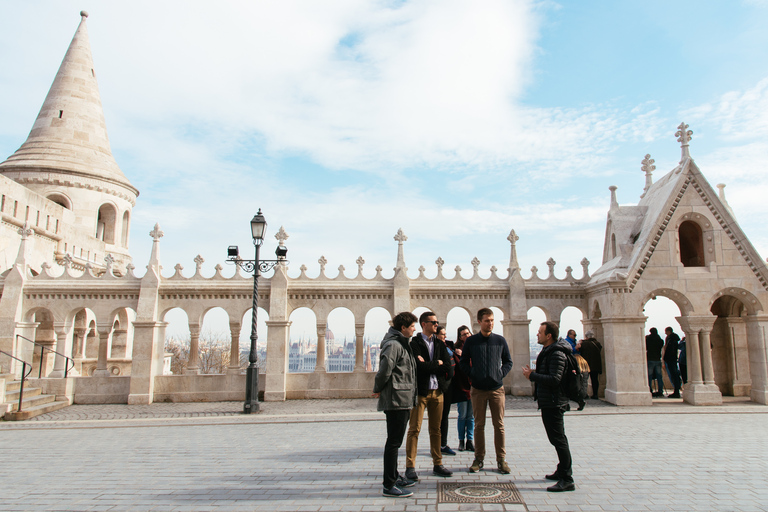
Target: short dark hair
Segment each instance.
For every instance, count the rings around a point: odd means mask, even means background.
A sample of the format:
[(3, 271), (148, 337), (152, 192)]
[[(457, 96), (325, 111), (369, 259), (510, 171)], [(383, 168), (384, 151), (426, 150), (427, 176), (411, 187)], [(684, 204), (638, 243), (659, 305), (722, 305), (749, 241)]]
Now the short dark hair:
[(665, 332), (666, 331), (674, 332), (673, 328), (670, 326), (669, 326), (665, 328)]
[(551, 333), (553, 340), (557, 341), (559, 337), (559, 328), (557, 324), (551, 321), (546, 321), (539, 324), (545, 326), (545, 335)]
[(483, 317), (490, 315), (493, 315), (493, 311), (489, 308), (481, 308), (477, 313), (477, 322), (482, 321)]
[(656, 328), (655, 327), (651, 327), (653, 328), (650, 328), (650, 333), (655, 335), (659, 333), (658, 332)]
[(398, 314), (393, 318), (393, 326), (397, 331), (402, 331), (403, 327), (409, 327), (417, 321), (417, 317), (413, 313), (405, 311)]
[(441, 331), (445, 331), (447, 336), (447, 332), (444, 326), (439, 325), (436, 327), (436, 331), (435, 334), (440, 334)]
[(429, 316), (433, 316), (437, 317), (435, 313), (431, 311), (426, 311), (420, 315), (419, 320), (419, 324), (423, 324), (428, 321)]

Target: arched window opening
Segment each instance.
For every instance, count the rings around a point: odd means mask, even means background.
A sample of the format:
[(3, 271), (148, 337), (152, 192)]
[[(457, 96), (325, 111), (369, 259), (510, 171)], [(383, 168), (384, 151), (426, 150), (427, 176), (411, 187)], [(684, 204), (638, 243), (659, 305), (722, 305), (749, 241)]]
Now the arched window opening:
[(705, 265), (705, 262), (702, 231), (699, 225), (692, 221), (685, 221), (680, 225), (679, 232), (680, 256), (683, 266), (688, 267), (700, 267)]
[(97, 227), (96, 238), (106, 243), (111, 244), (115, 243), (116, 211), (114, 207), (110, 204), (104, 204), (99, 208), (97, 220)]
[(611, 259), (615, 258), (617, 254), (616, 245), (616, 239), (615, 234), (611, 234)]
[(46, 197), (51, 201), (67, 209), (72, 210), (71, 203), (68, 198), (60, 194), (53, 194)]
[(130, 214), (127, 210), (123, 215), (122, 224), (121, 245), (126, 248), (128, 248), (129, 228)]

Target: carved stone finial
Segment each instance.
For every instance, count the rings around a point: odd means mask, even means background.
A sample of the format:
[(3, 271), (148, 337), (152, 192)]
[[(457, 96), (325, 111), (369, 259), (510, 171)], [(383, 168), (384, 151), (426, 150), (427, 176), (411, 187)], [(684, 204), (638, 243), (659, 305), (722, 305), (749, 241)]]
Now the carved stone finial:
[(519, 239), (519, 236), (517, 236), (514, 229), (512, 229), (509, 234), (507, 238), (508, 241), (514, 246)]
[(280, 246), (283, 246), (285, 241), (289, 238), (289, 236), (285, 230), (283, 226), (281, 226), (279, 230), (276, 234), (275, 237), (278, 241)]
[(62, 259), (63, 264), (65, 268), (66, 269), (70, 269), (72, 265), (73, 261), (73, 260), (72, 256), (68, 253), (66, 253)]
[(174, 267), (175, 270), (178, 275), (181, 275), (183, 268), (183, 266), (179, 263), (177, 263)]
[(496, 266), (491, 266), (490, 270), (492, 274), (495, 274), (498, 270)]
[(422, 264), (418, 269), (419, 272), (422, 276), (426, 270), (426, 269)]
[(396, 235), (395, 234), (394, 240), (401, 244), (406, 241), (408, 240), (408, 238), (404, 233), (402, 229), (403, 228), (399, 228)]
[(328, 263), (326, 258), (323, 256), (322, 256), (318, 259), (318, 263), (320, 264), (320, 269), (321, 273), (325, 271), (325, 267), (327, 264)]
[(202, 257), (202, 256), (198, 254), (194, 259), (194, 261), (196, 265), (196, 273), (200, 273), (201, 267), (205, 260)]
[(588, 269), (590, 262), (586, 257), (582, 259), (580, 263), (582, 267), (583, 271), (584, 278), (588, 277)]
[(457, 265), (454, 270), (455, 270), (457, 276), (461, 274), (462, 268), (458, 265)]
[(398, 242), (398, 251), (397, 256), (396, 269), (401, 269), (407, 272), (407, 268), (405, 266), (403, 244), (403, 242), (407, 241), (407, 236), (403, 232), (402, 228), (399, 228), (397, 233), (393, 239)]
[(690, 158), (689, 149), (689, 143), (692, 137), (693, 132), (690, 130), (688, 130), (689, 125), (682, 122), (677, 128), (679, 129), (675, 134), (677, 141), (681, 143), (682, 154), (681, 157), (681, 164), (685, 159)]
[(610, 208), (615, 208), (619, 206), (618, 204), (616, 191), (618, 187), (614, 185), (610, 186), (609, 187), (609, 188), (611, 196), (611, 201)]
[(565, 269), (566, 275), (566, 279), (571, 279), (572, 277), (572, 272), (573, 270), (571, 266), (567, 266)]
[(306, 265), (304, 264), (303, 263), (300, 267), (300, 271), (303, 273), (305, 273), (308, 269)]
[(339, 265), (338, 270), (340, 275), (343, 275), (345, 271), (345, 267), (343, 265)]
[(551, 257), (550, 257), (547, 262), (547, 266), (549, 267), (549, 275), (550, 277), (554, 275), (554, 268), (556, 264), (556, 261)]
[(532, 276), (531, 276), (532, 278), (537, 277), (538, 268), (536, 266), (532, 266), (531, 268)]
[(33, 231), (29, 226), (28, 222), (25, 222), (24, 225), (17, 230), (18, 234), (21, 235), (22, 240), (26, 240), (27, 238), (33, 234)]
[(656, 167), (654, 164), (655, 160), (650, 158), (651, 154), (646, 154), (642, 162), (641, 170), (644, 170), (646, 180), (644, 189), (641, 198), (644, 197), (648, 190), (652, 184), (652, 174)]
[(148, 234), (153, 238), (154, 241), (159, 241), (160, 238), (164, 236), (163, 232), (160, 228), (159, 223), (156, 223), (153, 230)]
[(435, 264), (436, 264), (438, 269), (438, 273), (442, 273), (442, 269), (445, 263), (445, 261), (440, 257), (438, 257), (436, 261), (435, 259)]
[(472, 267), (473, 265), (474, 273), (476, 274), (478, 273), (478, 269), (480, 264), (480, 260), (476, 257), (475, 256), (471, 262)]
[(362, 274), (364, 263), (365, 265), (365, 261), (361, 255), (356, 261), (356, 263), (358, 266), (358, 273), (361, 274)]
[(126, 267), (126, 269), (130, 272), (132, 272), (136, 267), (131, 263), (129, 263)]
[(382, 269), (381, 265), (377, 265), (377, 267), (375, 269), (377, 273), (381, 273), (383, 271), (383, 267)]
[(114, 263), (114, 257), (110, 254), (106, 254), (108, 255), (104, 258), (106, 265), (106, 273), (109, 274), (112, 272), (112, 268)]
[(214, 268), (214, 270), (218, 273), (219, 273), (223, 270), (223, 266), (220, 264), (216, 264)]

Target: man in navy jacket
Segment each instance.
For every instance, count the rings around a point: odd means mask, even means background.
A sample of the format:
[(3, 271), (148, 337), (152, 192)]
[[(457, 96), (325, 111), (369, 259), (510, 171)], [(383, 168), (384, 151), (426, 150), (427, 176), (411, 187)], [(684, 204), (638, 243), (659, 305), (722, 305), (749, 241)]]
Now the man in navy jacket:
[(460, 362), (460, 368), (469, 377), (471, 384), (471, 399), (475, 424), (475, 458), (469, 469), (470, 472), (477, 472), (483, 467), (485, 452), (485, 438), (484, 431), (486, 416), (486, 408), (490, 409), (494, 431), (494, 441), (498, 469), (501, 474), (510, 474), (510, 469), (506, 461), (505, 436), (503, 417), (505, 408), (505, 391), (503, 385), (503, 379), (509, 372), (513, 366), (507, 342), (505, 338), (492, 332), (494, 321), (493, 311), (488, 308), (481, 308), (476, 315), (480, 326), (480, 332), (468, 338), (465, 343)]

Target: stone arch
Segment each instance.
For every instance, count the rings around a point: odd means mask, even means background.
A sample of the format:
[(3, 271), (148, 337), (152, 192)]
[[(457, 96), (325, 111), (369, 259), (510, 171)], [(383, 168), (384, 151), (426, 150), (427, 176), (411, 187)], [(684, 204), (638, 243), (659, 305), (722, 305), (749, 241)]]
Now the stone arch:
[(447, 334), (447, 339), (454, 341), (457, 341), (457, 331), (460, 326), (467, 326), (472, 332), (473, 319), (472, 314), (466, 306), (454, 306), (448, 313), (446, 317), (445, 323)]
[(763, 310), (763, 306), (757, 297), (750, 292), (742, 288), (736, 287), (729, 287), (718, 291), (718, 292), (713, 295), (709, 302), (710, 310), (711, 311), (714, 304), (717, 300), (725, 296), (729, 296), (738, 300), (748, 315), (754, 315)]
[(67, 195), (62, 192), (57, 192), (48, 195), (47, 199), (69, 210), (73, 210), (71, 199)]
[(54, 314), (50, 309), (43, 307), (34, 307), (25, 313), (25, 325), (19, 333), (17, 350), (22, 354), (22, 359), (28, 362), (32, 361), (33, 372), (31, 375), (36, 377), (40, 375), (45, 378), (53, 368), (54, 357), (51, 351), (56, 350), (56, 337), (54, 329)]
[(429, 308), (424, 306), (420, 306), (416, 308), (411, 312), (417, 317), (416, 329), (415, 334), (417, 333), (421, 333), (422, 329), (418, 319), (421, 315), (422, 314), (427, 311), (433, 311)]
[(299, 307), (290, 312), (289, 320), (291, 323), (289, 330), (289, 373), (302, 373), (313, 372), (317, 363), (317, 320), (315, 311), (307, 307)]
[(232, 341), (229, 323), (231, 318), (228, 312), (221, 306), (205, 307), (200, 318), (198, 339), (199, 361), (200, 373), (207, 374), (225, 374), (230, 363)]
[(326, 326), (325, 339), (327, 358), (327, 371), (335, 373), (342, 372), (353, 372), (355, 364), (355, 325), (356, 319), (354, 313), (347, 307), (340, 306), (333, 309), (328, 315), (326, 319)]
[[(742, 289), (728, 289), (718, 293), (710, 308), (710, 312), (717, 317), (713, 325), (710, 337), (712, 364), (715, 383), (723, 395), (734, 396), (749, 396), (751, 387), (750, 368), (747, 325), (744, 318), (751, 313), (749, 303), (751, 294)], [(754, 298), (753, 309), (758, 303)]]
[(537, 333), (542, 322), (549, 320), (549, 315), (545, 308), (538, 306), (533, 306), (527, 310), (527, 317), (529, 321), (529, 338), (530, 358), (530, 362), (534, 363), (540, 351), (541, 347), (538, 343), (537, 338)]
[(122, 247), (128, 248), (129, 244), (130, 217), (130, 211), (126, 210), (123, 215), (122, 219), (121, 228), (121, 243)]
[(638, 311), (638, 316), (642, 314), (645, 305), (648, 301), (660, 296), (668, 298), (676, 304), (682, 316), (687, 316), (693, 314), (694, 308), (690, 301), (684, 294), (673, 289), (665, 288), (660, 288), (647, 293), (640, 304), (640, 311)]
[(558, 324), (560, 328), (560, 336), (565, 338), (568, 330), (573, 329), (576, 333), (577, 339), (580, 339), (584, 333), (584, 321), (587, 317), (584, 311), (580, 308), (576, 306), (567, 306), (561, 312)]
[(378, 371), (380, 343), (390, 326), (392, 317), (392, 313), (383, 307), (373, 307), (366, 312), (364, 323), (364, 333), (365, 331), (363, 364), (365, 371), (371, 372)]
[(110, 316), (113, 320), (113, 325), (111, 341), (109, 347), (108, 356), (112, 358), (130, 358), (132, 354), (133, 340), (133, 320), (137, 317), (134, 309), (122, 307), (115, 310)]
[(96, 238), (108, 244), (116, 244), (117, 209), (114, 204), (107, 202), (100, 206), (97, 213), (97, 221)]
[(493, 310), (494, 316), (494, 326), (492, 332), (493, 332), (502, 336), (504, 335), (503, 329), (503, 325), (502, 323), (506, 318), (505, 314), (503, 310), (495, 306), (491, 306), (489, 309)]

